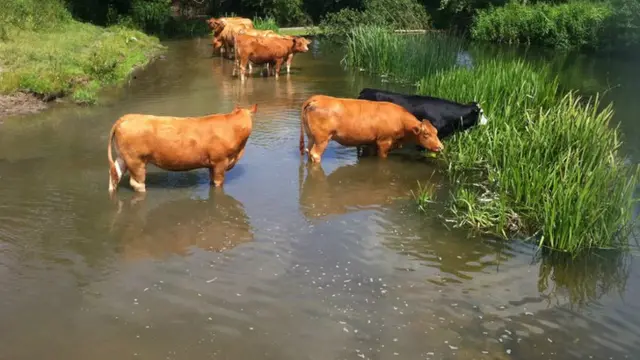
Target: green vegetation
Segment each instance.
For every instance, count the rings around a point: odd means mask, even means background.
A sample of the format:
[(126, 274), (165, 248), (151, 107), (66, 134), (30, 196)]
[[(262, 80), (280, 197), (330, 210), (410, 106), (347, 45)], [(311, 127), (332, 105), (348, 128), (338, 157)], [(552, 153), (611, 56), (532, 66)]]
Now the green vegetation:
[(326, 14), (319, 26), (324, 36), (330, 37), (336, 40), (342, 40), (351, 33), (351, 29), (363, 26), (379, 26), (394, 30), (401, 29), (405, 30), (422, 29), (427, 29), (429, 26), (429, 16), (423, 6), (415, 0), (364, 0), (362, 10), (355, 10), (351, 8), (344, 8), (338, 12)]
[(436, 33), (429, 36), (421, 35), (398, 35), (384, 28), (376, 26), (357, 26), (347, 36), (346, 55), (343, 61), (350, 67), (364, 70), (374, 73), (392, 77), (397, 81), (417, 81), (423, 76), (445, 68), (454, 66), (457, 54), (462, 48), (463, 42), (458, 38)]
[[(455, 185), (449, 205), (450, 214), (458, 223), (507, 238), (517, 234), (535, 237), (540, 246), (573, 253), (589, 248), (619, 248), (627, 245), (625, 236), (634, 201), (633, 195), (640, 176), (639, 168), (626, 165), (618, 153), (620, 133), (610, 126), (612, 106), (601, 107), (597, 98), (582, 99), (574, 92), (562, 93), (558, 82), (546, 67), (536, 67), (521, 60), (482, 60), (472, 69), (454, 66), (455, 59), (445, 51), (450, 45), (437, 39), (427, 46), (417, 47), (415, 41), (423, 41), (426, 45), (429, 40), (406, 40), (406, 36), (393, 34), (374, 28), (368, 30), (359, 28), (350, 33), (346, 61), (350, 66), (367, 66), (376, 73), (398, 72), (396, 77), (412, 79), (421, 76), (417, 92), (467, 103), (474, 100), (482, 105), (489, 120), (488, 127), (458, 134), (447, 140), (442, 158)], [(362, 47), (366, 42), (375, 46), (375, 52)], [(432, 199), (430, 193), (421, 198)], [(424, 201), (418, 200), (419, 205), (424, 206)]]
[(608, 3), (594, 3), (581, 1), (559, 4), (536, 3), (532, 5), (526, 5), (513, 1), (504, 6), (479, 11), (471, 30), (472, 37), (477, 40), (489, 41), (501, 43), (524, 43), (556, 48), (597, 48), (599, 43), (599, 37), (604, 30), (606, 21), (612, 12)]
[(297, 36), (320, 35), (321, 35), (320, 29), (318, 27), (310, 26), (312, 27), (292, 28), (280, 28), (280, 34), (284, 35)]
[(19, 91), (35, 94), (46, 100), (69, 95), (76, 102), (91, 103), (96, 101), (96, 93), (102, 86), (120, 83), (136, 68), (144, 65), (161, 49), (158, 40), (138, 31), (119, 26), (103, 28), (73, 20), (61, 2), (56, 0), (41, 1), (31, 0), (12, 0), (8, 2), (8, 11), (3, 13), (5, 27), (3, 29), (4, 39), (0, 43), (0, 65), (4, 70), (0, 75), (0, 92), (7, 94)]
[(273, 17), (269, 17), (263, 18), (259, 17), (254, 17), (253, 20), (252, 19), (255, 29), (262, 30), (271, 30), (277, 33), (279, 33), (280, 32), (280, 28)]
[[(64, 0), (76, 20), (85, 21), (100, 26), (122, 25), (164, 38), (188, 36), (203, 36), (208, 33), (203, 17), (233, 14), (250, 18), (268, 19), (264, 25), (270, 28), (296, 26), (310, 27), (317, 26), (319, 31), (314, 32), (338, 41), (344, 41), (353, 27), (374, 25), (392, 29), (436, 29), (469, 34), (475, 39), (498, 42), (536, 44), (554, 48), (579, 48), (609, 52), (629, 50), (640, 45), (640, 0), (586, 0), (518, 2), (514, 0), (270, 0), (244, 0), (232, 1), (210, 0)], [(0, 25), (0, 37), (4, 27)]]

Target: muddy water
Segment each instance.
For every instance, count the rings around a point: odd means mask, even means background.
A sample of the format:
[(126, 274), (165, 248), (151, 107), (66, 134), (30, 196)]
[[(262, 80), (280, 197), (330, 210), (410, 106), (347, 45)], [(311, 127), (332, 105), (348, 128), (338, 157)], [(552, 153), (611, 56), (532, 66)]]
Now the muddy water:
[[(126, 88), (112, 91), (103, 105), (87, 108), (60, 106), (35, 116), (6, 119), (0, 132), (0, 359), (386, 359), (507, 359), (634, 358), (640, 349), (640, 273), (630, 258), (621, 256), (538, 260), (532, 247), (472, 237), (416, 213), (410, 194), (420, 182), (442, 183), (430, 162), (400, 153), (383, 162), (372, 159), (356, 160), (355, 151), (331, 144), (320, 169), (306, 168), (297, 151), (299, 106), (310, 95), (320, 93), (352, 97), (365, 85), (382, 86), (375, 80), (342, 72), (338, 64), (340, 54), (323, 51), (317, 42), (309, 53), (295, 57), (292, 75), (279, 79), (252, 78), (243, 86), (230, 77), (231, 62), (210, 57), (206, 41), (193, 40), (170, 43), (167, 58), (152, 65)], [(124, 113), (135, 112), (184, 116), (230, 111), (234, 105), (260, 104), (245, 158), (229, 173), (223, 190), (209, 188), (207, 170), (173, 174), (150, 167), (146, 196), (134, 195), (126, 182), (113, 203), (107, 197), (106, 139), (111, 124)]]

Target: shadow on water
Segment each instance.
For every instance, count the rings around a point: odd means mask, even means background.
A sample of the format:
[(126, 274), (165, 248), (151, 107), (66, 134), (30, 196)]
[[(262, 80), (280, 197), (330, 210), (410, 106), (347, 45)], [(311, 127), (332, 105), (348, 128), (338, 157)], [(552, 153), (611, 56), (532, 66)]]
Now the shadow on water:
[(112, 235), (120, 239), (120, 252), (125, 259), (153, 258), (162, 259), (174, 254), (186, 257), (195, 247), (206, 251), (219, 252), (233, 248), (243, 243), (253, 241), (254, 235), (249, 219), (242, 204), (237, 200), (220, 189), (211, 187), (209, 191), (208, 199), (181, 199), (165, 202), (155, 205), (147, 199), (147, 194), (135, 194), (128, 200), (118, 200), (118, 208), (112, 227)]
[[(417, 181), (431, 178), (436, 172), (435, 167), (425, 166), (416, 167), (417, 169), (408, 171), (407, 169), (415, 166), (416, 161), (398, 154), (392, 154), (389, 159), (382, 161), (375, 157), (369, 157), (361, 158), (356, 164), (344, 165), (339, 167), (327, 175), (321, 165), (301, 162), (299, 170), (300, 192), (300, 208), (303, 214), (309, 219), (335, 215), (340, 215), (355, 211), (383, 208), (398, 199), (405, 199), (411, 196), (411, 189), (415, 187)], [(407, 176), (409, 171), (411, 176)]]

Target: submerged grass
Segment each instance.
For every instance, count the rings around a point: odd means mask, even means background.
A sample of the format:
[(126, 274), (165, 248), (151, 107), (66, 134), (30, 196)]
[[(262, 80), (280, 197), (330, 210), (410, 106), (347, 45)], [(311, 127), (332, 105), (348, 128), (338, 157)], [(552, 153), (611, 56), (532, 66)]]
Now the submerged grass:
[[(640, 168), (636, 165), (628, 165), (617, 151), (621, 146), (619, 129), (609, 126), (613, 113), (611, 105), (602, 107), (598, 98), (583, 98), (573, 91), (565, 93), (547, 66), (536, 67), (522, 60), (492, 60), (481, 62), (472, 68), (454, 67), (427, 65), (435, 57), (430, 50), (416, 50), (413, 44), (396, 35), (381, 34), (377, 40), (372, 38), (368, 49), (361, 43), (369, 36), (375, 36), (376, 32), (356, 29), (350, 38), (347, 57), (351, 66), (367, 66), (370, 71), (419, 76), (418, 92), (461, 102), (479, 101), (489, 119), (489, 124), (485, 127), (458, 134), (448, 139), (442, 158), (455, 185), (449, 205), (450, 214), (458, 223), (507, 238), (516, 234), (528, 236), (542, 247), (573, 253), (592, 248), (625, 248), (628, 244), (626, 234), (630, 228), (635, 190), (640, 178)], [(427, 206), (430, 194), (416, 196), (419, 207)], [(427, 58), (397, 55), (411, 51), (418, 52)], [(436, 61), (445, 63), (452, 57), (435, 55)]]
[[(0, 93), (8, 94), (20, 91), (35, 94), (46, 100), (69, 95), (75, 101), (81, 103), (92, 103), (96, 101), (97, 92), (102, 86), (120, 83), (136, 68), (145, 64), (162, 49), (158, 39), (138, 31), (119, 26), (104, 28), (75, 21), (69, 17), (49, 27), (25, 27), (18, 24), (5, 27), (5, 37), (0, 43)], [(31, 16), (38, 18), (37, 12)]]
[(343, 61), (348, 67), (365, 70), (371, 73), (391, 77), (397, 81), (408, 81), (415, 82), (427, 74), (453, 67), (456, 63), (457, 53), (462, 49), (463, 41), (445, 34), (438, 33), (399, 35), (387, 28), (374, 26), (361, 26), (353, 29), (348, 36), (347, 45), (347, 51)]

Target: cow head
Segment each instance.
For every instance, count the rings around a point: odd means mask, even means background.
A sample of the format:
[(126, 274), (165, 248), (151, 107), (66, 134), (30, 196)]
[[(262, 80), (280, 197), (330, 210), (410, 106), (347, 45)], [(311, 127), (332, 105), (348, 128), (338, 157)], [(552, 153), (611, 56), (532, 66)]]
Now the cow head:
[(234, 107), (233, 112), (240, 111), (245, 111), (249, 113), (250, 115), (254, 115), (257, 111), (258, 106), (257, 103), (245, 108), (243, 108), (236, 104)]
[(485, 117), (484, 112), (479, 103), (475, 102), (471, 102), (472, 110), (471, 116), (467, 116), (474, 120), (474, 124), (476, 123), (479, 125), (485, 125), (488, 123), (488, 119)]
[(300, 37), (296, 36), (294, 37), (293, 38), (293, 51), (296, 52), (306, 52), (309, 50), (308, 45), (312, 42), (304, 37)]
[(416, 137), (420, 145), (429, 150), (435, 152), (439, 152), (443, 150), (444, 146), (441, 142), (438, 137), (438, 130), (433, 126), (429, 120), (423, 119), (421, 123), (415, 126), (412, 130)]
[(212, 17), (211, 19), (206, 20), (206, 22), (212, 32), (219, 33), (224, 27), (223, 21)]
[(210, 18), (206, 20), (205, 21), (209, 27), (211, 31), (212, 30), (213, 32), (215, 21), (216, 23), (216, 19), (214, 18)]
[(211, 18), (206, 21), (210, 29), (214, 34), (216, 36), (220, 34), (224, 29), (226, 25), (226, 20), (222, 19)]

